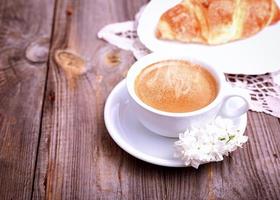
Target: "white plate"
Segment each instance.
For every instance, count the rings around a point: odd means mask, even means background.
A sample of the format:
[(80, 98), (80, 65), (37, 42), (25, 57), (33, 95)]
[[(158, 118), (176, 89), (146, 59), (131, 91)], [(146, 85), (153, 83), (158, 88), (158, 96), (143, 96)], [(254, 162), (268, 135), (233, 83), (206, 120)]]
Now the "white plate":
[[(126, 80), (123, 80), (113, 89), (111, 93), (108, 97), (106, 103), (104, 113), (105, 123), (109, 133), (115, 142), (124, 150), (133, 156), (144, 161), (154, 164), (163, 166), (174, 167), (186, 167), (182, 161), (178, 159), (173, 157), (174, 151), (173, 143), (177, 140), (175, 139), (160, 136), (153, 133), (148, 130), (141, 125), (137, 120), (135, 116), (135, 112), (131, 109), (130, 98), (126, 86)], [(245, 114), (234, 122), (237, 124), (240, 130), (244, 133), (246, 128), (247, 120), (247, 115)]]
[[(275, 71), (280, 69), (280, 23), (267, 27), (256, 35), (246, 39), (229, 43), (227, 44), (215, 46), (211, 46), (195, 44), (189, 44), (169, 41), (159, 40), (155, 37), (155, 30), (160, 17), (166, 10), (181, 2), (181, 0), (170, 0), (166, 1), (158, 0), (152, 0), (147, 6), (141, 15), (137, 31), (141, 41), (146, 47), (152, 51), (177, 51), (186, 52), (187, 55), (205, 60), (210, 64), (220, 67), (225, 73), (254, 74), (261, 74)], [(278, 5), (280, 5), (280, 0), (277, 0)]]

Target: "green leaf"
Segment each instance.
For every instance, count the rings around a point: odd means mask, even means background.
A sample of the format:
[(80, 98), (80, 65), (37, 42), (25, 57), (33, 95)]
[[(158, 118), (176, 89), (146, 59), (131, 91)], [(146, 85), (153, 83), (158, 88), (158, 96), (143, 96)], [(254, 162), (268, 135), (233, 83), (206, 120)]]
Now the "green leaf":
[(224, 137), (221, 137), (217, 138), (221, 141), (223, 141), (227, 139)]
[(229, 135), (229, 138), (227, 142), (226, 143), (230, 142), (233, 138), (234, 140), (235, 135)]

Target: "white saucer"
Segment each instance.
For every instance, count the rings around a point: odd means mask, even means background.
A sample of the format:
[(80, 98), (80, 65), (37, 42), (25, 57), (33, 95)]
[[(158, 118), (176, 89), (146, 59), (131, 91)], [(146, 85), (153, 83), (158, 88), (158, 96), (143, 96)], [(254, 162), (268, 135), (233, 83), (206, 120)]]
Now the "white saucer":
[[(105, 123), (109, 133), (115, 142), (124, 150), (133, 156), (144, 161), (154, 164), (162, 166), (175, 167), (186, 167), (182, 161), (178, 159), (173, 157), (174, 151), (173, 143), (177, 140), (175, 139), (160, 136), (155, 134), (151, 132), (145, 128), (138, 122), (134, 113), (131, 107), (131, 100), (127, 91), (126, 84), (126, 80), (124, 79), (114, 88), (108, 97), (106, 103), (104, 113)], [(247, 120), (247, 116), (245, 113), (242, 117), (238, 118), (235, 122), (240, 130), (244, 133), (246, 128)]]

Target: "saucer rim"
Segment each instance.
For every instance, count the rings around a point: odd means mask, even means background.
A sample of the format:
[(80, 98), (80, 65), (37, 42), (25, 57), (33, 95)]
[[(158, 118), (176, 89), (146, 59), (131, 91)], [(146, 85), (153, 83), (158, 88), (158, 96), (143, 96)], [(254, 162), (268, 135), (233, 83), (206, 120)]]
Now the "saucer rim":
[[(113, 104), (114, 97), (117, 95), (122, 88), (126, 88), (126, 79), (123, 79), (114, 87), (108, 96), (107, 99), (105, 103), (104, 112), (104, 119), (105, 125), (109, 134), (116, 144), (123, 150), (128, 153), (132, 156), (146, 162), (160, 166), (169, 167), (191, 167), (184, 164), (183, 161), (179, 160), (178, 161), (174, 160), (169, 160), (156, 157), (142, 152), (138, 150), (130, 144), (124, 139), (123, 139), (119, 133), (119, 131), (115, 125), (112, 125), (116, 123), (115, 122), (111, 123), (109, 122), (112, 122), (111, 117), (111, 112), (110, 107), (115, 104)], [(247, 123), (247, 112), (240, 117), (241, 118), (240, 127), (242, 127), (242, 132), (244, 133), (246, 129)]]

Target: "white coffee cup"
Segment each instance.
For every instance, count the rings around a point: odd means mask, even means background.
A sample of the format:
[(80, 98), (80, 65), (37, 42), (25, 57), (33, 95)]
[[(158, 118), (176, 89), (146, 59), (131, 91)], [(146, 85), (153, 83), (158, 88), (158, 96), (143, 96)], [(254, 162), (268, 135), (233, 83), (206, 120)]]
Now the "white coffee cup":
[[(133, 109), (135, 109), (135, 115), (142, 124), (145, 127), (151, 131), (160, 135), (168, 137), (178, 137), (179, 133), (184, 131), (188, 128), (200, 126), (214, 119), (218, 116), (221, 116), (227, 118), (234, 118), (239, 117), (248, 111), (249, 107), (248, 101), (248, 97), (241, 93), (240, 90), (231, 88), (226, 81), (223, 73), (215, 66), (211, 66), (202, 61), (197, 60), (199, 59), (190, 58), (186, 55), (174, 52), (176, 53), (153, 53), (143, 57), (133, 64), (129, 70), (127, 76), (127, 87), (129, 95), (132, 99)], [(136, 95), (135, 88), (135, 80), (141, 71), (148, 66), (154, 63), (170, 59), (181, 60), (186, 60), (198, 64), (208, 70), (216, 80), (218, 85), (218, 94), (214, 101), (205, 107), (195, 111), (183, 113), (179, 113), (167, 112), (156, 109), (146, 104)]]

